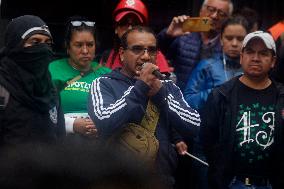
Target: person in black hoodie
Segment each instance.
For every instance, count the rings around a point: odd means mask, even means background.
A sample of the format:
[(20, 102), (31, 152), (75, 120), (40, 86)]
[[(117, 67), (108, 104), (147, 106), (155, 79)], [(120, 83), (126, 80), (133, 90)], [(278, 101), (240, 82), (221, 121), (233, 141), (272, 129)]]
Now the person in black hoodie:
[(31, 143), (35, 142), (52, 143), (56, 141), (61, 136), (65, 136), (64, 119), (60, 106), (59, 98), (52, 83), (48, 69), (48, 65), (53, 58), (53, 52), (51, 47), (52, 41), (52, 36), (45, 22), (36, 16), (30, 15), (24, 15), (14, 19), (8, 24), (5, 35), (4, 46), (1, 50), (0, 55), (0, 133), (0, 146), (9, 145), (15, 145), (23, 143)]

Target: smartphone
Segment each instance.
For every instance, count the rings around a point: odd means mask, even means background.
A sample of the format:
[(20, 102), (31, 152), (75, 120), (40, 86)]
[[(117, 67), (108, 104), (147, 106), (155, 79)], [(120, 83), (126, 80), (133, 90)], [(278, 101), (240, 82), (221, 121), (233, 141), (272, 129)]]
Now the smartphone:
[(183, 23), (182, 28), (184, 32), (206, 32), (210, 30), (211, 29), (211, 25), (212, 23), (210, 18), (208, 17), (190, 17)]

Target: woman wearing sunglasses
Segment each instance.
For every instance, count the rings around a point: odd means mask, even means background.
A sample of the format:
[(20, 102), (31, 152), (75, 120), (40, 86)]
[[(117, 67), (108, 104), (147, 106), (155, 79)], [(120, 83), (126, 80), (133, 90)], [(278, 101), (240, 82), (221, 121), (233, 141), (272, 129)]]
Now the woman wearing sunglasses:
[[(113, 12), (114, 26), (115, 31), (114, 44), (113, 48), (104, 52), (100, 60), (100, 64), (104, 65), (109, 68), (114, 69), (118, 67), (122, 67), (121, 61), (119, 58), (118, 50), (120, 46), (120, 39), (125, 32), (135, 26), (139, 25), (144, 26), (148, 24), (148, 12), (146, 7), (141, 0), (136, 0), (130, 1), (126, 0), (121, 0), (118, 4)], [(169, 66), (167, 61), (162, 53), (158, 50), (157, 59), (157, 65), (162, 73), (169, 73), (174, 70)]]
[(84, 136), (96, 136), (96, 128), (94, 123), (89, 118), (86, 107), (87, 99), (91, 83), (94, 79), (111, 70), (100, 65), (94, 61), (96, 47), (95, 36), (95, 22), (89, 20), (85, 18), (76, 16), (77, 17), (71, 17), (67, 23), (65, 37), (65, 44), (67, 55), (67, 57), (52, 62), (49, 67), (52, 77), (52, 79), (57, 88), (60, 92), (61, 100), (65, 117), (65, 124), (67, 133), (77, 133)]

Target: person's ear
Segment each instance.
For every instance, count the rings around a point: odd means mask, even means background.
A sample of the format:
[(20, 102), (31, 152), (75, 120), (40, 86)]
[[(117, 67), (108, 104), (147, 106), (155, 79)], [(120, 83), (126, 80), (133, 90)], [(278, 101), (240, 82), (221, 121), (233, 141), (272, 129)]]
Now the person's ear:
[(124, 52), (125, 52), (123, 47), (120, 47), (119, 50), (119, 57), (122, 64), (123, 64), (124, 58)]
[(271, 68), (275, 68), (274, 67), (276, 63), (276, 59), (277, 59), (275, 55), (274, 57), (273, 55), (272, 60)]

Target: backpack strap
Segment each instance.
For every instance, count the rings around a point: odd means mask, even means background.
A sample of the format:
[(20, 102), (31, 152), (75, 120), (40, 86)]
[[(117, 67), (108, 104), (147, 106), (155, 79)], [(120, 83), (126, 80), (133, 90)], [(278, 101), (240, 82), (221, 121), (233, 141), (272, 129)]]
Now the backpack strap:
[(9, 91), (1, 85), (0, 86), (0, 111), (3, 111), (6, 107), (8, 103), (10, 95)]
[(155, 106), (153, 102), (149, 100), (147, 106), (145, 114), (141, 122), (141, 126), (148, 130), (150, 132), (154, 135), (159, 118), (160, 114), (160, 112), (156, 106)]

